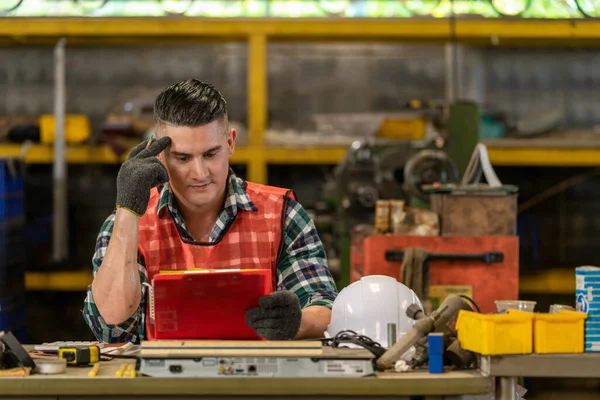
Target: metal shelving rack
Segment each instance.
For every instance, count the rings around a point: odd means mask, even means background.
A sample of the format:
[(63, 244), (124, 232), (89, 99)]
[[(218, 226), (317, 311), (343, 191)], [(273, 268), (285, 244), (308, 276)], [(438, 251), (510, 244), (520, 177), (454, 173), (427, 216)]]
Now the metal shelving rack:
[[(453, 43), (477, 46), (518, 46), (541, 47), (563, 46), (600, 47), (600, 20), (573, 20), (457, 19), (367, 19), (341, 18), (303, 19), (214, 19), (188, 18), (12, 18), (0, 18), (0, 45), (28, 45), (41, 44), (54, 45), (63, 38), (70, 44), (116, 44), (235, 41), (248, 43), (247, 95), (249, 140), (247, 147), (237, 147), (231, 163), (248, 165), (248, 180), (260, 183), (268, 183), (267, 168), (269, 164), (337, 164), (346, 153), (346, 148), (336, 147), (290, 148), (270, 147), (265, 141), (264, 134), (267, 128), (268, 86), (266, 69), (268, 44), (272, 42), (303, 42), (362, 41), (446, 44)], [(494, 165), (515, 166), (583, 166), (600, 165), (600, 144), (585, 147), (563, 146), (506, 146), (500, 140), (489, 144), (489, 155)], [(123, 161), (106, 146), (73, 146), (57, 152), (50, 146), (32, 145), (25, 152), (20, 145), (0, 145), (0, 158), (24, 157), (28, 163), (52, 163), (56, 153), (63, 155), (65, 163), (117, 163)], [(59, 275), (30, 274), (27, 278), (28, 288), (35, 289), (79, 290), (92, 279), (90, 273), (68, 274)], [(535, 281), (534, 290), (543, 279), (538, 276)]]
[[(343, 18), (301, 19), (210, 19), (188, 18), (0, 18), (0, 44), (24, 45), (33, 44), (54, 44), (63, 37), (71, 44), (87, 44), (169, 42), (244, 41), (248, 43), (247, 93), (249, 142), (247, 147), (237, 148), (232, 162), (248, 166), (248, 180), (267, 184), (267, 165), (272, 164), (336, 164), (346, 153), (346, 148), (272, 148), (265, 143), (264, 134), (267, 128), (267, 83), (266, 62), (269, 42), (282, 41), (310, 41), (315, 42), (348, 41), (401, 42), (446, 44), (452, 42), (471, 45), (520, 46), (600, 46), (600, 20), (571, 20), (457, 19), (363, 19)], [(490, 145), (490, 156), (495, 165), (579, 166), (584, 165), (600, 165), (600, 146), (588, 148), (505, 147), (498, 142)], [(91, 148), (79, 147), (66, 149), (66, 160), (70, 163), (114, 163), (122, 161), (105, 146)], [(52, 149), (45, 146), (32, 146), (25, 154), (26, 162), (47, 163), (53, 160)], [(0, 157), (21, 156), (22, 150), (19, 145), (0, 146)]]

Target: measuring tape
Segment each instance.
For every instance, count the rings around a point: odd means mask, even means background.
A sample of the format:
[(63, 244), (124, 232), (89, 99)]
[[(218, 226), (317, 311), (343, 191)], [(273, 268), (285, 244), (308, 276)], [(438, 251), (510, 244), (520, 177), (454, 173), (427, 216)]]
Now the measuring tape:
[(97, 346), (78, 346), (76, 347), (60, 347), (58, 350), (58, 355), (60, 359), (64, 359), (68, 365), (72, 365), (76, 366), (85, 365), (91, 364), (99, 362), (100, 358), (100, 348)]

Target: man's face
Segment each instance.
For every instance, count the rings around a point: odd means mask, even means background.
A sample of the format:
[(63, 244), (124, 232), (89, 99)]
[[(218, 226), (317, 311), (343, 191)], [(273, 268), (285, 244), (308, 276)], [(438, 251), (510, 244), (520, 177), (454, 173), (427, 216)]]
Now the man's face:
[(229, 157), (233, 154), (236, 136), (236, 131), (232, 129), (228, 131), (225, 122), (215, 121), (209, 124), (197, 127), (186, 127), (162, 126), (159, 136), (170, 136), (171, 144), (159, 157), (167, 169), (169, 176), (169, 183), (179, 202), (184, 206), (192, 209), (204, 206), (220, 200), (220, 196), (224, 193), (229, 169)]

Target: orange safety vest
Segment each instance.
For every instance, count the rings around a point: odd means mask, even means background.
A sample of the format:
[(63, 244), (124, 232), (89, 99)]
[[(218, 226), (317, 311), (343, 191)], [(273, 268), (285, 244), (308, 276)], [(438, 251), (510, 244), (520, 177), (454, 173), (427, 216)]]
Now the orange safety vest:
[[(284, 246), (283, 228), (285, 221), (285, 213), (289, 199), (296, 199), (294, 192), (287, 189), (246, 182), (246, 191), (258, 211), (245, 211), (239, 210), (235, 218), (224, 228), (225, 232), (219, 241), (208, 243), (195, 243), (182, 239), (174, 220), (170, 215), (160, 218), (156, 212), (160, 194), (156, 188), (152, 189), (148, 207), (145, 214), (140, 218), (139, 229), (138, 250), (144, 259), (149, 283), (160, 270), (187, 270), (196, 268), (217, 269), (237, 268), (242, 269), (268, 268), (272, 271), (273, 289), (277, 287), (277, 266)], [(154, 331), (153, 322), (150, 318), (150, 307), (146, 306), (146, 338), (151, 341)]]

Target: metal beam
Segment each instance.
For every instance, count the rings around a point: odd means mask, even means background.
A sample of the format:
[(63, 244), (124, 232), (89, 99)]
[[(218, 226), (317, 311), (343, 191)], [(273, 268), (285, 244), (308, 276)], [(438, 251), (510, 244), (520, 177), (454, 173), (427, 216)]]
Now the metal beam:
[[(377, 40), (448, 42), (450, 37), (450, 19), (387, 19), (383, 18), (311, 19), (279, 19), (275, 18), (257, 19), (150, 18), (6, 18), (0, 18), (0, 42), (30, 43), (63, 37), (92, 44), (104, 39), (160, 40), (190, 40), (207, 39), (211, 40), (236, 39), (242, 41), (253, 35), (263, 35), (272, 40), (295, 40), (318, 41), (343, 40)], [(456, 21), (456, 38), (458, 42), (497, 46), (518, 44), (519, 40), (530, 46), (534, 45), (549, 46), (560, 44), (577, 43), (592, 46), (600, 46), (600, 20), (527, 20), (471, 18)]]
[(249, 141), (252, 156), (248, 161), (248, 179), (253, 182), (263, 184), (267, 184), (267, 165), (265, 161), (264, 137), (267, 127), (268, 94), (267, 85), (267, 37), (263, 34), (254, 34), (249, 37), (248, 45), (247, 98)]
[(53, 261), (62, 261), (68, 257), (68, 211), (67, 196), (68, 183), (65, 143), (65, 118), (66, 96), (65, 59), (65, 49), (66, 43), (65, 39), (60, 39), (55, 48), (54, 57), (54, 65), (55, 69), (54, 82), (54, 112), (55, 124), (54, 147), (53, 174)]
[(0, 37), (8, 37), (17, 40), (22, 40), (28, 37), (76, 37), (89, 38), (91, 42), (97, 38), (113, 37), (200, 38), (237, 38), (241, 40), (254, 35), (261, 35), (281, 39), (339, 38), (364, 40), (366, 38), (379, 39), (383, 38), (444, 40), (449, 38), (449, 21), (445, 20), (357, 19), (281, 19), (274, 18), (260, 19), (251, 19), (159, 18), (133, 18), (120, 17), (116, 18), (0, 18)]

